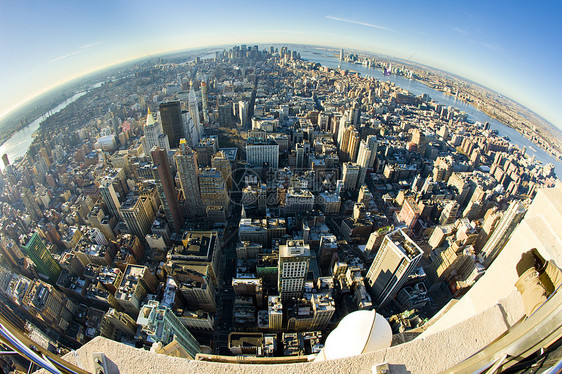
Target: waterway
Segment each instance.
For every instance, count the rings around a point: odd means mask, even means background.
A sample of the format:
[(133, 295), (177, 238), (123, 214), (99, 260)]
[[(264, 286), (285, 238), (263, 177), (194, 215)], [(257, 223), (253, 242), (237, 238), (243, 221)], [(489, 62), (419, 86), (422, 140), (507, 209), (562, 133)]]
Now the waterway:
[(303, 59), (319, 63), (324, 66), (332, 68), (340, 68), (357, 72), (366, 77), (372, 77), (381, 81), (391, 82), (400, 87), (416, 95), (420, 95), (427, 94), (435, 101), (443, 105), (455, 107), (469, 115), (468, 119), (472, 121), (484, 123), (489, 122), (491, 128), (497, 130), (500, 136), (507, 136), (511, 142), (521, 148), (526, 146), (526, 153), (544, 164), (552, 163), (555, 167), (557, 176), (562, 174), (562, 162), (558, 160), (525, 137), (514, 129), (509, 127), (484, 113), (469, 104), (457, 99), (456, 97), (434, 89), (425, 85), (419, 81), (396, 75), (385, 76), (381, 70), (369, 68), (363, 65), (344, 62), (339, 60), (339, 56), (332, 52), (320, 49), (302, 48), (295, 48), (301, 55)]
[[(12, 135), (0, 148), (0, 156), (7, 153), (10, 163), (14, 163), (18, 158), (23, 157), (26, 153), (34, 138), (33, 137), (34, 133), (38, 130), (42, 121), (54, 114), (60, 111), (73, 102), (87, 93), (88, 89), (77, 93), (73, 96), (55, 107), (20, 130)], [(91, 88), (101, 87), (102, 82), (94, 84)], [(0, 161), (0, 170), (4, 170), (4, 165)]]

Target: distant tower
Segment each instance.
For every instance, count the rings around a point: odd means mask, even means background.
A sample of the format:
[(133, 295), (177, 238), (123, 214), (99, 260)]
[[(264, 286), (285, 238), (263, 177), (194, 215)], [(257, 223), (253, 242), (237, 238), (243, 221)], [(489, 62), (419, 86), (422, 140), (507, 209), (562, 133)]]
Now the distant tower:
[(5, 169), (10, 163), (8, 157), (7, 153), (2, 155), (2, 159), (4, 166)]
[(243, 127), (245, 126), (248, 120), (247, 121), (248, 113), (248, 103), (245, 101), (239, 101), (238, 105), (240, 121), (240, 126)]
[(181, 107), (179, 101), (173, 101), (169, 102), (161, 103), (159, 107), (162, 126), (163, 131), (168, 137), (169, 144), (171, 148), (177, 148), (179, 144), (179, 141), (183, 132), (182, 120), (181, 115)]
[(168, 135), (164, 134), (162, 128), (162, 124), (158, 121), (156, 121), (148, 108), (147, 117), (146, 122), (144, 126), (144, 140), (143, 147), (146, 153), (150, 150), (155, 146), (162, 148), (169, 152), (170, 148)]
[(195, 91), (192, 86), (190, 90), (189, 95), (189, 111), (193, 120), (194, 125), (198, 139), (201, 139), (203, 136), (203, 132), (201, 126), (199, 114), (197, 97)]
[(111, 118), (111, 122), (114, 133), (117, 136), (115, 137), (119, 137), (120, 132), (120, 123), (119, 118), (113, 115)]
[(182, 212), (180, 212), (179, 205), (177, 198), (177, 194), (170, 168), (166, 150), (155, 146), (151, 151), (152, 160), (154, 166), (152, 171), (167, 220), (173, 230), (179, 232), (183, 226), (184, 220)]
[(143, 331), (154, 341), (162, 343), (164, 346), (169, 344), (174, 340), (194, 359), (197, 354), (201, 352), (200, 344), (179, 319), (172, 310), (167, 307), (160, 305), (158, 301), (151, 300), (142, 307), (136, 323), (143, 327)]
[(201, 83), (201, 88), (202, 106), (204, 122), (207, 123), (209, 122), (208, 109), (207, 84), (204, 82)]
[(199, 187), (199, 169), (197, 159), (197, 153), (190, 147), (185, 139), (181, 139), (179, 147), (174, 156), (176, 163), (182, 191), (184, 196), (187, 216), (191, 218), (203, 216), (204, 214)]
[(278, 274), (278, 290), (281, 296), (282, 300), (286, 301), (294, 297), (301, 297), (304, 289), (304, 283), (308, 272), (310, 257), (310, 246), (302, 240), (289, 240), (285, 245), (281, 245), (279, 251)]
[(51, 283), (55, 284), (57, 281), (62, 269), (52, 256), (44, 242), (36, 232), (29, 236), (25, 236), (20, 239), (24, 253), (31, 258), (37, 268), (38, 272), (47, 276)]
[(382, 307), (394, 297), (417, 265), (423, 254), (423, 252), (417, 244), (400, 229), (398, 229), (386, 235), (368, 271), (366, 276), (368, 283), (372, 290), (374, 295), (373, 304), (377, 307)]
[(345, 50), (341, 49), (339, 59), (341, 61), (343, 61), (344, 57), (344, 51)]

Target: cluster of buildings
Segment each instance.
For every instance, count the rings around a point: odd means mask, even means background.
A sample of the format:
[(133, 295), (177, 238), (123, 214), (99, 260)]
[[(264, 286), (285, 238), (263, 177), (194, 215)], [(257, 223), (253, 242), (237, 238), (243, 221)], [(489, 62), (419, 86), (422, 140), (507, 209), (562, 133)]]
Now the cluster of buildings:
[(240, 46), (217, 53), (214, 59), (183, 61), (160, 59), (156, 65), (136, 65), (81, 100), (82, 111), (73, 117), (72, 107), (50, 117), (24, 159), (12, 165), (8, 160), (0, 179), (0, 253), (5, 267), (0, 270), (0, 295), (3, 312), (11, 322), (29, 331), (34, 327), (46, 331), (54, 348), (58, 339), (71, 349), (99, 335), (173, 356), (193, 358), (199, 353), (218, 352), (268, 357), (317, 353), (328, 334), (348, 312), (373, 308), (392, 320), (397, 333), (419, 326), (442, 306), (434, 301), (462, 296), (487, 269), (524, 215), (537, 189), (555, 184), (554, 167), (541, 165), (481, 123), (469, 123), (465, 114), (424, 97), (415, 96), (394, 85), (300, 59), (299, 53), (284, 48), (260, 50), (256, 47)]

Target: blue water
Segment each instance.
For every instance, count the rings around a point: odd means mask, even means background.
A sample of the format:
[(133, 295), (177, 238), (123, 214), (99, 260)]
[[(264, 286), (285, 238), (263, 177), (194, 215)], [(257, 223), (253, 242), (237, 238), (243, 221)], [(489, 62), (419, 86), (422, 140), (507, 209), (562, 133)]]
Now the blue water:
[(446, 106), (450, 106), (455, 107), (468, 114), (468, 118), (472, 121), (477, 121), (483, 123), (489, 122), (492, 129), (498, 130), (499, 135), (509, 137), (510, 141), (521, 148), (526, 146), (526, 153), (544, 164), (552, 163), (555, 167), (557, 175), (562, 172), (562, 163), (518, 132), (475, 108), (474, 107), (459, 100), (455, 97), (436, 90), (425, 85), (418, 81), (395, 75), (384, 76), (382, 70), (372, 69), (361, 65), (339, 61), (339, 55), (323, 50), (314, 50), (314, 54), (310, 48), (294, 48), (301, 53), (301, 58), (318, 63), (331, 68), (338, 68), (339, 65), (343, 69), (351, 70), (359, 73), (363, 76), (369, 76), (381, 81), (391, 82), (400, 87), (407, 90), (416, 95), (428, 94), (435, 101)]

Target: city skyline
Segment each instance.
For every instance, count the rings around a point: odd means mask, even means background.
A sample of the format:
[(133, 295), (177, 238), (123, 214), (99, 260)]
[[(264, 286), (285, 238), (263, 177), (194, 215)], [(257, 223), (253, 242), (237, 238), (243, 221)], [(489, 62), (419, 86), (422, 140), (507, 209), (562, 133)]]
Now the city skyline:
[[(243, 4), (218, 3), (211, 6), (188, 3), (168, 3), (174, 12), (153, 11), (149, 2), (124, 2), (100, 4), (80, 4), (63, 1), (53, 5), (39, 2), (15, 3), (7, 2), (0, 4), (0, 48), (13, 58), (0, 61), (0, 78), (4, 83), (0, 92), (0, 119), (23, 103), (63, 83), (97, 70), (127, 61), (178, 50), (238, 43), (256, 44), (281, 43), (296, 43), (362, 50), (383, 54), (445, 70), (493, 89), (531, 109), (558, 127), (562, 127), (561, 110), (556, 104), (558, 87), (562, 82), (556, 64), (560, 53), (549, 45), (555, 45), (561, 29), (555, 16), (556, 3), (547, 2), (528, 7), (521, 2), (475, 2), (459, 4), (435, 2), (430, 6), (413, 2), (376, 4), (361, 1), (348, 8), (337, 7), (335, 2), (286, 3), (278, 9), (248, 2)], [(202, 17), (188, 17), (199, 13)]]

